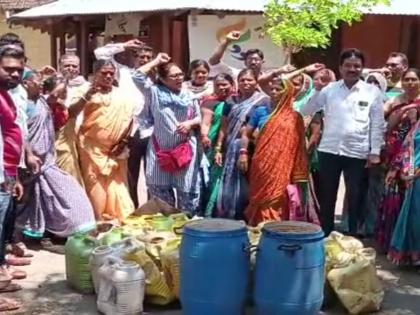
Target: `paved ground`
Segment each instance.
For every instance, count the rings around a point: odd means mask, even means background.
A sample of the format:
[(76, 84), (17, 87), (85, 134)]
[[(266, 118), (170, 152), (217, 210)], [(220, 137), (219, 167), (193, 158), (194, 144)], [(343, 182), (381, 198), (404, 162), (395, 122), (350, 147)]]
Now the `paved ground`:
[[(97, 314), (95, 303), (94, 296), (81, 295), (75, 292), (67, 286), (65, 279), (65, 271), (64, 256), (51, 253), (44, 251), (35, 251), (32, 265), (24, 268), (28, 273), (28, 279), (20, 282), (25, 289), (14, 296), (22, 301), (26, 304), (26, 308), (22, 310), (9, 314), (54, 315), (69, 315), (73, 314), (82, 315), (86, 315)], [(405, 270), (399, 269), (391, 265), (381, 256), (378, 262), (379, 273), (383, 281), (386, 288), (386, 296), (382, 311), (377, 315), (416, 315), (420, 314), (420, 275), (413, 270)], [(167, 309), (147, 309), (147, 314), (168, 315), (178, 315), (182, 314), (177, 305)], [(332, 315), (347, 314), (344, 310), (337, 305), (334, 309), (324, 313), (326, 315)], [(251, 310), (249, 314), (253, 314)]]
[[(42, 250), (34, 252), (34, 258), (31, 266), (21, 268), (28, 272), (28, 279), (19, 283), (24, 287), (22, 291), (12, 296), (25, 303), (25, 309), (9, 314), (41, 315), (88, 315), (97, 314), (94, 296), (81, 295), (75, 292), (66, 285), (64, 256), (50, 253)], [(379, 257), (378, 262), (379, 273), (386, 289), (386, 294), (383, 309), (378, 315), (420, 315), (420, 274), (413, 270), (407, 270), (399, 269), (389, 264), (384, 257)], [(146, 308), (147, 314), (166, 315), (178, 315), (182, 314), (177, 305), (166, 309), (159, 310)], [(339, 305), (332, 310), (326, 311), (323, 315), (336, 315), (347, 314)], [(339, 215), (342, 202), (342, 189), (337, 209)]]

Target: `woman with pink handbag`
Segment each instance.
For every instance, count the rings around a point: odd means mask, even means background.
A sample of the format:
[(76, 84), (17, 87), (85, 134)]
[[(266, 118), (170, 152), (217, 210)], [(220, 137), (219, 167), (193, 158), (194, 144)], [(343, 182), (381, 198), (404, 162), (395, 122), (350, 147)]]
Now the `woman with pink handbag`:
[[(200, 166), (203, 155), (199, 149), (198, 141), (193, 129), (200, 127), (201, 117), (198, 101), (193, 99), (190, 93), (183, 89), (184, 73), (175, 63), (171, 62), (171, 58), (166, 53), (159, 53), (155, 59), (137, 69), (133, 77), (135, 83), (145, 96), (145, 106), (139, 117), (140, 129), (147, 129), (153, 126), (154, 130), (149, 145), (147, 154), (146, 181), (150, 194), (154, 197), (160, 198), (169, 204), (192, 214), (197, 214), (200, 203), (200, 189), (201, 185)], [(157, 70), (158, 80), (155, 85), (146, 78), (152, 70)]]

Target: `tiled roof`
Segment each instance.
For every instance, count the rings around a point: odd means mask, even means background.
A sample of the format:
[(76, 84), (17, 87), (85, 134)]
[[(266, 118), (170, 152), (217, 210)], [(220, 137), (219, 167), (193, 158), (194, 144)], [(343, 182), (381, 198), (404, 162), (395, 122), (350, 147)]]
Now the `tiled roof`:
[(55, 1), (56, 0), (0, 0), (0, 7), (4, 10), (19, 10), (28, 9), (45, 4)]
[[(258, 14), (264, 11), (265, 5), (271, 0), (159, 0), (155, 1), (139, 0), (58, 0), (48, 4), (21, 12), (11, 17), (11, 20), (28, 19), (38, 19), (46, 17), (75, 16), (73, 15), (91, 15), (134, 12), (152, 12), (199, 9), (200, 10), (231, 11), (237, 11), (250, 12)], [(367, 14), (381, 14), (414, 15), (420, 15), (420, 5), (413, 6), (413, 3), (420, 0), (391, 0), (391, 6), (379, 5), (374, 7), (370, 10), (366, 11)], [(12, 0), (7, 2), (43, 2), (32, 0)]]
[(175, 11), (178, 10), (191, 10), (195, 9), (200, 10), (241, 11), (246, 12), (253, 12), (258, 13), (263, 11), (264, 5), (271, 0), (157, 0), (153, 1), (143, 0), (59, 0), (52, 3), (38, 7), (20, 13), (11, 18), (34, 18), (81, 15), (96, 15), (118, 13), (147, 12)]

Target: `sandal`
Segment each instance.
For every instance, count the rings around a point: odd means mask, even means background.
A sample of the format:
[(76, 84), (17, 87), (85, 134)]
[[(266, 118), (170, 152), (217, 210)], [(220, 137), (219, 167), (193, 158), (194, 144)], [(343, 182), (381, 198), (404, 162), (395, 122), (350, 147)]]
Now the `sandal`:
[(8, 298), (1, 298), (0, 301), (0, 312), (4, 312), (18, 310), (22, 305), (18, 302), (12, 299)]
[(24, 271), (19, 269), (12, 268), (11, 266), (7, 266), (7, 271), (10, 276), (15, 280), (21, 280), (26, 279), (27, 275), (28, 274)]
[(15, 292), (23, 289), (22, 288), (20, 285), (14, 283), (10, 283), (9, 285), (2, 289), (0, 289), (0, 293), (6, 293)]
[(8, 265), (15, 266), (26, 266), (31, 264), (31, 260), (29, 258), (17, 257), (13, 255), (7, 255), (6, 258), (6, 262)]
[(25, 271), (13, 268), (13, 267), (6, 265), (4, 265), (0, 267), (0, 275), (2, 275), (4, 277), (10, 277), (11, 280), (22, 280), (26, 278), (27, 277), (27, 273)]

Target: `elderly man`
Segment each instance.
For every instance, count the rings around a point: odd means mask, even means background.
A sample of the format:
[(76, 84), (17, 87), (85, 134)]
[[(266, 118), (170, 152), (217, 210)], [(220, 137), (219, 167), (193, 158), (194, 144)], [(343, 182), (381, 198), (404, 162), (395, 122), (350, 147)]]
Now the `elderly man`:
[(80, 60), (77, 55), (69, 54), (65, 54), (60, 57), (59, 69), (60, 73), (68, 82), (68, 89), (67, 91), (68, 95), (67, 100), (70, 101), (73, 97), (74, 93), (77, 89), (85, 87), (86, 89), (89, 84), (84, 77), (80, 75)]
[[(67, 122), (57, 133), (56, 147), (57, 157), (56, 162), (59, 168), (76, 178), (79, 183), (84, 186), (79, 164), (79, 158), (76, 145), (76, 135), (81, 123), (83, 120), (83, 112), (74, 118), (70, 118)], [(59, 64), (59, 69), (60, 73), (58, 75), (66, 79), (67, 83), (67, 97), (65, 101), (65, 105), (68, 109), (81, 93), (87, 90), (90, 85), (80, 73), (80, 60), (78, 56), (71, 54), (66, 54), (61, 56)]]

